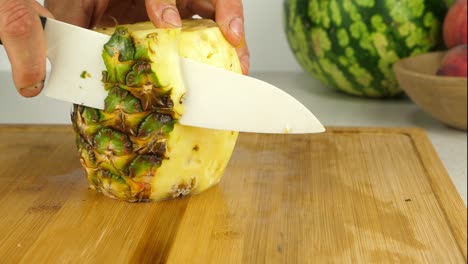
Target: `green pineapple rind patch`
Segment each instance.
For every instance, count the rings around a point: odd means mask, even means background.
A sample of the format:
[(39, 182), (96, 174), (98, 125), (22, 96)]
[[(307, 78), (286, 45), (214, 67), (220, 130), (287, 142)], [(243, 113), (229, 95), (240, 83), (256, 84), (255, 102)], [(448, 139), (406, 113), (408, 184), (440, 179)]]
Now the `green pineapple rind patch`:
[(170, 97), (171, 90), (161, 86), (156, 73), (152, 70), (147, 48), (147, 43), (141, 42), (136, 43), (125, 27), (117, 27), (109, 42), (104, 45), (102, 56), (106, 67), (102, 79), (104, 86), (109, 92), (105, 102), (105, 109), (101, 110), (75, 105), (72, 118), (77, 121), (74, 126), (77, 136), (77, 143), (82, 161), (87, 166), (92, 166), (88, 170), (89, 182), (98, 190), (129, 201), (144, 201), (150, 199), (151, 192), (146, 185), (139, 182), (140, 177), (147, 177), (154, 174), (164, 159), (168, 137), (177, 122), (173, 109), (174, 105)]

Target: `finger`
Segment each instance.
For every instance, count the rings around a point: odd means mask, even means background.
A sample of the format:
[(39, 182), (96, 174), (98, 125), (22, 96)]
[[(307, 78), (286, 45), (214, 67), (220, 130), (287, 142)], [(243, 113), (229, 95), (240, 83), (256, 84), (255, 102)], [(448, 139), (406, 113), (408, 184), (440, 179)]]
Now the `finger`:
[(216, 13), (215, 15), (215, 19), (227, 39), (232, 45), (237, 46), (241, 45), (244, 40), (244, 18), (242, 0), (211, 0), (215, 8)]
[(130, 1), (114, 0), (109, 0), (108, 5), (102, 10), (102, 14), (97, 19), (98, 23), (94, 24), (94, 26), (101, 27), (110, 27), (115, 26), (118, 24), (129, 24), (141, 22), (149, 20), (147, 12), (145, 5), (145, 0), (134, 0)]
[(92, 0), (93, 4), (91, 8), (93, 11), (92, 10), (92, 14), (88, 28), (93, 28), (97, 26), (98, 26), (103, 16), (108, 9), (108, 8), (110, 4), (110, 0), (101, 0), (99, 1), (93, 1)]
[(215, 19), (215, 8), (213, 4), (210, 0), (205, 0), (201, 1), (197, 1), (193, 2), (192, 9), (193, 13), (199, 15), (203, 18), (211, 19)]
[(250, 65), (250, 54), (246, 41), (244, 41), (241, 45), (236, 48), (237, 54), (238, 54), (242, 69), (242, 73), (246, 75), (250, 74), (249, 73)]
[(53, 14), (48, 10), (43, 7), (42, 5), (35, 1), (33, 1), (32, 4), (33, 10), (38, 14), (41, 16), (55, 19), (54, 18)]
[(88, 27), (90, 23), (90, 19), (92, 14), (92, 9), (88, 8), (88, 1), (74, 1), (52, 0), (45, 0), (44, 3), (45, 8), (49, 10), (55, 17), (58, 20), (68, 23), (83, 27)]
[(106, 10), (109, 0), (102, 0), (98, 1), (92, 0), (72, 1), (54, 0), (45, 0), (44, 5), (55, 17), (58, 20), (79, 26), (81, 27), (90, 28), (94, 27), (98, 22)]
[(178, 1), (177, 2), (177, 6), (182, 18), (189, 18), (195, 15), (198, 15), (202, 17), (202, 18), (213, 19), (215, 18), (215, 9), (212, 1), (210, 0), (198, 0), (194, 1), (188, 0), (180, 0)]
[(20, 94), (26, 97), (33, 97), (40, 93), (43, 87), (46, 69), (46, 45), (42, 27), (39, 17), (30, 1), (24, 0), (0, 0), (0, 39), (2, 40), (12, 67), (13, 80)]
[(217, 22), (226, 38), (232, 45), (236, 47), (237, 53), (241, 62), (242, 68), (244, 74), (248, 74), (250, 65), (249, 61), (250, 59), (250, 55), (248, 47), (246, 43), (245, 37), (244, 20), (243, 5), (241, 0), (211, 0), (215, 7), (216, 12), (215, 17), (216, 22)]
[(166, 28), (181, 27), (182, 24), (180, 15), (176, 6), (175, 0), (146, 0), (146, 6), (149, 17), (155, 26), (159, 28)]

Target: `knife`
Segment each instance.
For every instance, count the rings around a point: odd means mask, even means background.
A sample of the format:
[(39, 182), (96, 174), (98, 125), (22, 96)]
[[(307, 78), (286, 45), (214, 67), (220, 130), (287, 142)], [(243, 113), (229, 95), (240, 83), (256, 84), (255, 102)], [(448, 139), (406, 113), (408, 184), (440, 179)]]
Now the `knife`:
[[(284, 91), (270, 84), (260, 80), (185, 58), (180, 57), (180, 62), (183, 80), (187, 90), (184, 100), (185, 112), (179, 121), (183, 125), (231, 131), (259, 133), (289, 133), (300, 134), (325, 132), (324, 127), (316, 117), (300, 102)], [(104, 109), (104, 101), (107, 95), (102, 83), (102, 72), (106, 69), (101, 56), (104, 44), (109, 40), (110, 36), (49, 18), (41, 17), (41, 21), (44, 28), (47, 47), (47, 56), (51, 65), (51, 71), (47, 79), (43, 92), (46, 96), (56, 99), (99, 109)], [(85, 70), (88, 79), (81, 76)]]

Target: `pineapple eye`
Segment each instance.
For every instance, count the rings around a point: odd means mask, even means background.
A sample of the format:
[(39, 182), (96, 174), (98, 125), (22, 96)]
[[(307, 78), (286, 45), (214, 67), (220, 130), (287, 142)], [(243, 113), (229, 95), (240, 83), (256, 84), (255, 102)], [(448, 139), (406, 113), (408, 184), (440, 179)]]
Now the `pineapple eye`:
[(160, 116), (159, 121), (163, 124), (167, 124), (171, 122), (173, 120), (172, 116), (164, 114), (163, 114), (161, 115)]
[(182, 104), (184, 103), (185, 99), (185, 93), (183, 94), (182, 95), (179, 99), (179, 103)]

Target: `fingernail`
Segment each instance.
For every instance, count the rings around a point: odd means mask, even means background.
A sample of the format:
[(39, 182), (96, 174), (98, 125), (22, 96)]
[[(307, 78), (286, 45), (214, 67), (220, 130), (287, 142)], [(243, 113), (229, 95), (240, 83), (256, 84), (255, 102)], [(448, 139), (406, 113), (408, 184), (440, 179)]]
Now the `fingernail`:
[(245, 55), (240, 58), (240, 63), (241, 63), (244, 74), (248, 74), (248, 71), (250, 63), (249, 59), (250, 59), (249, 55)]
[(44, 81), (41, 81), (33, 85), (21, 88), (22, 91), (29, 91), (38, 90), (42, 90), (44, 86)]
[(170, 7), (168, 8), (167, 8), (163, 11), (162, 16), (163, 21), (167, 24), (169, 24), (175, 27), (181, 27), (181, 22), (180, 17), (178, 13), (174, 8)]
[(239, 38), (242, 38), (243, 33), (244, 29), (243, 28), (243, 23), (241, 19), (239, 18), (235, 18), (230, 22), (229, 26), (230, 30)]

